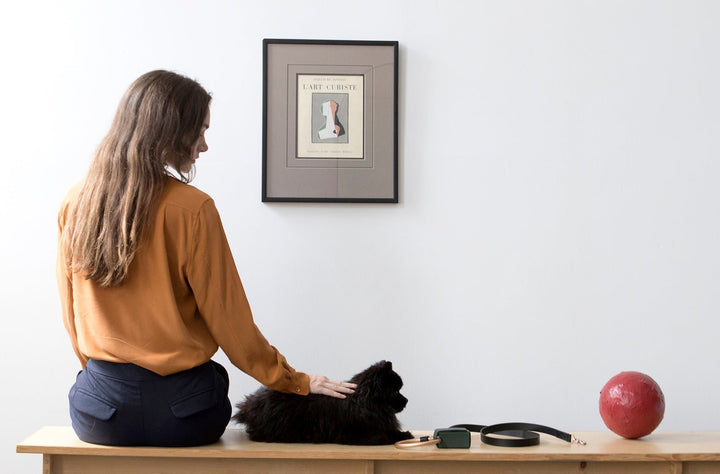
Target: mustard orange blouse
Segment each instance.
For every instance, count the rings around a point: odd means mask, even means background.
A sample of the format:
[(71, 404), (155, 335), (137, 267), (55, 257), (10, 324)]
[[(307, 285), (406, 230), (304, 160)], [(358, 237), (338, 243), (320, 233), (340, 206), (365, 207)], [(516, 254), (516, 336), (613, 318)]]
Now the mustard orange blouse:
[[(234, 262), (218, 212), (210, 196), (169, 176), (152, 226), (130, 267), (127, 279), (119, 287), (103, 288), (68, 269), (62, 245), (58, 246), (57, 276), (65, 326), (69, 334), (72, 345), (84, 368), (88, 358), (125, 363), (132, 363), (162, 375), (170, 374), (206, 363), (221, 347), (233, 364), (263, 384), (279, 391), (307, 394), (309, 390), (309, 377), (304, 373), (295, 371), (280, 352), (268, 342), (254, 323), (250, 307)], [(75, 185), (62, 203), (58, 221), (60, 236), (63, 232), (71, 205), (78, 196), (81, 185)]]

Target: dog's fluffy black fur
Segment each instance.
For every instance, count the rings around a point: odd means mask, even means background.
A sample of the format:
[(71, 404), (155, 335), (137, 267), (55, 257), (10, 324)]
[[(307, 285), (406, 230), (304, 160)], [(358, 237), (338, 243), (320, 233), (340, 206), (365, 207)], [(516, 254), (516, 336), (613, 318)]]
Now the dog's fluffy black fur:
[(396, 414), (404, 409), (408, 400), (399, 392), (403, 384), (401, 377), (393, 371), (391, 362), (381, 361), (353, 377), (350, 381), (358, 385), (356, 390), (344, 400), (317, 394), (301, 395), (281, 393), (267, 388), (262, 388), (250, 395), (242, 402), (237, 404), (239, 411), (232, 420), (245, 424), (249, 438), (254, 441), (293, 443), (331, 443), (353, 445), (377, 445), (392, 444), (398, 441), (413, 438), (409, 432), (401, 430)]

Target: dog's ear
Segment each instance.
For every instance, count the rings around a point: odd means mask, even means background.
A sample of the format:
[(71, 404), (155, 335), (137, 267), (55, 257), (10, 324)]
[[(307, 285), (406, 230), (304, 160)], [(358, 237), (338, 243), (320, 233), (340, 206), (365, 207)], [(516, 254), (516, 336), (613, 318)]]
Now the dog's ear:
[(386, 370), (392, 370), (392, 362), (390, 361), (382, 361), (382, 368)]

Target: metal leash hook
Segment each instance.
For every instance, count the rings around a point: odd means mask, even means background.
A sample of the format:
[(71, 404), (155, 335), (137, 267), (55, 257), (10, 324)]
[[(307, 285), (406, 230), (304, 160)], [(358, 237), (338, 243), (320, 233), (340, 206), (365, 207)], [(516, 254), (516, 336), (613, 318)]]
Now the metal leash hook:
[(571, 443), (572, 443), (584, 446), (587, 445), (587, 442), (583, 440), (578, 438), (573, 434), (571, 436)]

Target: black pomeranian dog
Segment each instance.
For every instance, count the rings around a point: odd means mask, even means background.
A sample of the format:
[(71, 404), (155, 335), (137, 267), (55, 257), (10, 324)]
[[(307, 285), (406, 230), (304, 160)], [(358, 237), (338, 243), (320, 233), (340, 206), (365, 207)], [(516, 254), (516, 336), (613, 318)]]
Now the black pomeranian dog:
[(413, 437), (408, 431), (401, 431), (396, 414), (404, 409), (408, 401), (399, 391), (403, 384), (401, 377), (393, 371), (391, 362), (381, 361), (351, 378), (350, 382), (357, 384), (355, 392), (342, 399), (316, 394), (302, 395), (283, 393), (266, 388), (262, 388), (245, 398), (243, 402), (236, 404), (239, 411), (232, 420), (245, 424), (249, 438), (254, 441), (286, 443), (330, 443), (352, 445), (381, 445), (390, 444)]

